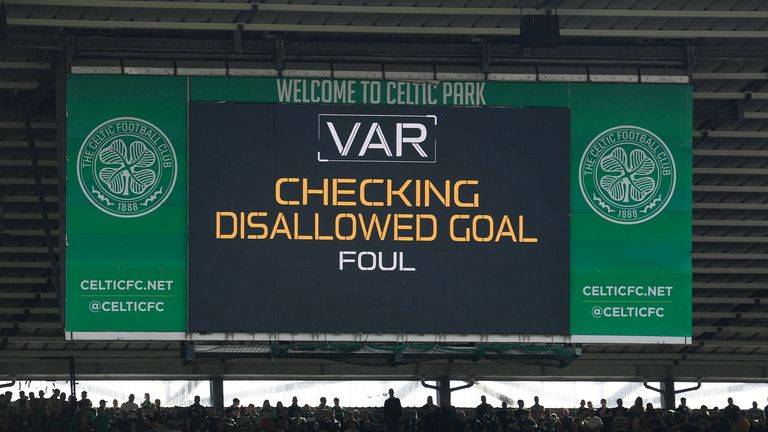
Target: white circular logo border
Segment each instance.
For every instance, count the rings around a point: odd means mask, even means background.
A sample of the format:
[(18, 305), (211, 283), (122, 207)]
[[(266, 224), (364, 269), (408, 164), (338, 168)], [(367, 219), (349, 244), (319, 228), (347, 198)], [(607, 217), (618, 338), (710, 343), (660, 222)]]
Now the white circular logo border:
[[(160, 208), (172, 193), (176, 182), (179, 169), (177, 158), (174, 146), (163, 130), (154, 124), (146, 120), (135, 117), (117, 117), (105, 121), (93, 128), (86, 138), (82, 142), (76, 161), (77, 167), (78, 182), (82, 191), (92, 205), (102, 212), (111, 216), (122, 218), (138, 218), (149, 214)], [(115, 213), (104, 208), (95, 201), (85, 187), (81, 172), (80, 161), (86, 144), (91, 138), (95, 132), (105, 125), (115, 121), (136, 121), (145, 123), (156, 129), (169, 145), (173, 159), (174, 168), (173, 176), (168, 191), (165, 195), (157, 204), (143, 212), (129, 215)]]
[[(597, 134), (586, 147), (582, 155), (579, 166), (578, 175), (580, 190), (584, 199), (593, 211), (602, 218), (612, 223), (624, 225), (635, 225), (649, 221), (661, 213), (670, 201), (675, 192), (676, 182), (676, 164), (673, 156), (669, 148), (664, 141), (652, 132), (642, 127), (631, 125), (620, 125), (605, 130)], [(657, 140), (663, 147), (669, 156), (672, 167), (672, 174), (671, 189), (669, 194), (656, 212), (647, 218), (635, 221), (617, 221), (606, 216), (599, 211), (591, 201), (586, 192), (583, 179), (582, 172), (586, 156), (589, 150), (597, 139), (612, 131), (623, 128), (633, 128), (645, 132)]]

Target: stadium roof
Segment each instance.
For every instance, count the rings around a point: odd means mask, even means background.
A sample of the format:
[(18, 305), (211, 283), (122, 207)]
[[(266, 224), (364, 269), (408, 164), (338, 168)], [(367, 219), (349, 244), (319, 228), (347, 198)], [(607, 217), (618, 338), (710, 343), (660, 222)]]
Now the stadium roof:
[[(138, 376), (135, 363), (150, 364), (154, 376), (190, 376), (339, 377), (362, 376), (411, 377), (430, 376), (525, 377), (658, 378), (668, 376), (692, 378), (768, 380), (768, 143), (768, 1), (703, 0), (547, 1), (440, 0), (272, 1), (7, 0), (8, 35), (0, 44), (0, 282), (0, 375), (36, 376), (65, 375), (69, 357), (77, 358), (79, 371), (87, 376)], [(113, 341), (74, 343), (64, 341), (56, 281), (62, 199), (64, 73), (75, 71), (102, 73), (238, 75), (337, 76), (344, 71), (361, 71), (387, 78), (656, 82), (686, 77), (694, 84), (693, 161), (693, 345), (587, 345), (582, 356), (566, 369), (528, 362), (515, 366), (497, 360), (422, 358), (393, 367), (391, 361), (367, 360), (352, 348), (344, 360), (297, 357), (274, 363), (271, 349), (254, 358), (181, 366), (179, 343), (144, 343)], [(518, 39), (521, 15), (546, 13), (558, 14), (561, 39), (555, 47), (521, 47)], [(30, 111), (35, 147), (27, 143), (25, 119)]]

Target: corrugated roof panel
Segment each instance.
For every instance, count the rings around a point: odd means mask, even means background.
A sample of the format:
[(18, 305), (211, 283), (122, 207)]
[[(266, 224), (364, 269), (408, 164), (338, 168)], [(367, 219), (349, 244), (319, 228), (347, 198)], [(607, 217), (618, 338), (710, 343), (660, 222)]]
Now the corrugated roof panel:
[(331, 25), (351, 25), (352, 21), (354, 17), (354, 14), (344, 13), (340, 13), (338, 14), (329, 14), (326, 24)]
[(256, 23), (275, 23), (281, 13), (276, 12), (264, 11), (257, 11), (248, 15), (245, 22)]

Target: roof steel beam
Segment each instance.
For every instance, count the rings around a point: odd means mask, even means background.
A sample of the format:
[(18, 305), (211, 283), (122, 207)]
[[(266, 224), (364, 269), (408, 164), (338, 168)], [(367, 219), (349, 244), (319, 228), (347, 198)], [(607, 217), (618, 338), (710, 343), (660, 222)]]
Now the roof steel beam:
[[(0, 121), (0, 129), (22, 129), (26, 126), (23, 121)], [(32, 129), (56, 129), (57, 126), (55, 122), (32, 122)]]
[(768, 79), (768, 72), (717, 72), (713, 73), (695, 72), (692, 75), (693, 80), (763, 80)]
[(0, 336), (0, 338), (8, 342), (35, 343), (54, 343), (63, 341), (63, 336), (39, 335), (14, 335), (12, 336)]
[[(257, 3), (256, 8), (261, 11), (296, 13), (318, 13), (424, 15), (513, 16), (526, 15), (543, 15), (551, 12), (545, 8), (469, 7), (380, 6), (358, 5), (337, 5)], [(742, 19), (768, 19), (768, 11), (758, 10), (721, 10), (625, 9), (558, 8), (554, 12), (560, 16), (590, 17), (673, 18)], [(102, 0), (5, 0), (8, 5), (28, 5), (148, 9), (175, 9), (225, 11), (251, 11), (251, 5), (247, 3), (171, 1)]]
[[(300, 4), (258, 4), (258, 10), (277, 12), (315, 13), (350, 13), (359, 14), (363, 13), (408, 15), (413, 14), (440, 15), (516, 16), (525, 15), (543, 15), (550, 13), (547, 9), (529, 8), (499, 8), (495, 7), (483, 8), (461, 7), (430, 7), (408, 6), (404, 7)], [(660, 10), (638, 9), (592, 9), (584, 8), (578, 9), (558, 8), (553, 12), (559, 16), (592, 17), (600, 17), (667, 18), (709, 18), (768, 19), (768, 11), (740, 11), (726, 10), (722, 11), (708, 10)]]
[(768, 112), (744, 112), (742, 116), (745, 119), (768, 119)]
[(55, 27), (74, 28), (84, 28), (105, 29), (109, 28), (122, 29), (147, 29), (170, 30), (209, 31), (234, 31), (238, 26), (234, 23), (188, 22), (150, 21), (124, 21), (102, 20), (55, 19), (27, 18), (17, 18), (9, 17), (7, 21), (9, 26)]
[(760, 298), (756, 297), (693, 297), (693, 304), (742, 304), (746, 305), (751, 304), (761, 304)]
[[(5, 254), (11, 254), (15, 255), (20, 254), (28, 254), (32, 255), (45, 254), (47, 253), (47, 248), (40, 246), (29, 244), (30, 245), (16, 246), (0, 246), (0, 255)], [(58, 249), (55, 250), (58, 252)], [(0, 296), (2, 295), (0, 292)]]
[(719, 326), (705, 325), (694, 325), (693, 328), (694, 331), (703, 332), (709, 332), (720, 333), (724, 332), (737, 333), (768, 333), (768, 327), (762, 326), (739, 326), (723, 325)]
[[(207, 379), (213, 376), (222, 376), (229, 379), (329, 379), (412, 380), (443, 376), (459, 379), (473, 377), (479, 380), (562, 380), (635, 381), (642, 377), (652, 380), (673, 377), (679, 380), (697, 380), (703, 377), (709, 381), (745, 381), (768, 382), (768, 369), (760, 356), (755, 356), (755, 361), (748, 361), (752, 356), (730, 355), (728, 361), (682, 360), (683, 357), (652, 360), (660, 363), (637, 365), (637, 357), (623, 361), (604, 359), (576, 359), (568, 368), (530, 364), (511, 364), (506, 362), (443, 360), (383, 367), (379, 364), (367, 365), (346, 363), (328, 360), (272, 359), (263, 358), (221, 362), (200, 362), (183, 366), (177, 358), (159, 359), (137, 353), (135, 357), (120, 358), (84, 358), (77, 362), (79, 379)], [(19, 351), (10, 351), (6, 348), (0, 354), (3, 370), (14, 371), (17, 379), (67, 379), (67, 359), (42, 356), (33, 361), (22, 355), (14, 359)], [(137, 362), (149, 362), (146, 368), (136, 369)]]
[[(0, 167), (31, 167), (32, 163), (29, 159), (0, 159)], [(41, 167), (57, 167), (58, 162), (56, 160), (52, 160), (42, 160), (38, 162)]]
[[(458, 44), (377, 42), (336, 42), (332, 43), (287, 40), (285, 44), (286, 52), (298, 55), (341, 55), (352, 56), (370, 53), (392, 56), (407, 56), (417, 58), (443, 58), (468, 57), (479, 59), (482, 53), (478, 51), (478, 43), (467, 42)], [(524, 55), (536, 59), (561, 59), (584, 58), (616, 59), (621, 62), (626, 62), (639, 58), (658, 61), (662, 63), (672, 61), (685, 62), (685, 50), (678, 46), (636, 46), (631, 44), (611, 46), (599, 45), (569, 45), (563, 44), (553, 47), (524, 47), (502, 43), (496, 43), (491, 46), (494, 58), (518, 58)], [(214, 53), (230, 54), (232, 50), (231, 41), (204, 38), (204, 34), (197, 34), (186, 38), (167, 36), (157, 38), (116, 36), (73, 36), (73, 44), (79, 53), (85, 50), (96, 50), (124, 54), (125, 50), (139, 51), (144, 55), (149, 52), (160, 51), (169, 54), (198, 53), (203, 52), (208, 56)], [(57, 38), (51, 37), (10, 34), (7, 40), (8, 45), (25, 47), (32, 46), (46, 48), (61, 42)], [(274, 54), (274, 43), (267, 40), (243, 40), (244, 53)], [(243, 60), (243, 54), (239, 52), (236, 60)], [(739, 48), (733, 47), (730, 52), (739, 52)], [(755, 54), (755, 58), (762, 58), (762, 53)]]
[(0, 269), (45, 269), (51, 267), (50, 262), (46, 261), (26, 261), (28, 262), (20, 261), (0, 261)]
[(160, 357), (165, 358), (178, 359), (178, 354), (177, 350), (121, 350), (114, 349), (110, 350), (56, 350), (53, 349), (49, 350), (16, 350), (6, 357), (32, 358), (37, 357), (67, 357), (74, 356), (78, 358), (102, 358), (106, 359), (113, 358), (132, 358), (139, 359)]
[(692, 259), (712, 259), (735, 260), (768, 260), (768, 254), (758, 253), (695, 253), (695, 251), (692, 255)]
[[(754, 150), (732, 149), (701, 149), (693, 148), (693, 156), (737, 157), (768, 157), (768, 150)], [(764, 132), (758, 131), (712, 131), (709, 136), (727, 138), (768, 138), (768, 131)], [(696, 136), (696, 132), (700, 131), (694, 131), (694, 136)], [(719, 136), (713, 136), (716, 132)]]
[(574, 29), (564, 28), (560, 30), (560, 36), (571, 37), (604, 37), (653, 38), (676, 39), (693, 39), (706, 38), (729, 39), (757, 39), (768, 38), (768, 31), (753, 31), (735, 30), (731, 31), (713, 30), (648, 30), (626, 29)]
[[(518, 36), (521, 29), (514, 27), (461, 27), (439, 26), (432, 27), (398, 26), (369, 26), (308, 24), (282, 24), (246, 23), (242, 29), (246, 31), (278, 32), (347, 33), (388, 34), (408, 34), (439, 35), (444, 34), (459, 35)], [(195, 22), (143, 21), (91, 20), (34, 18), (14, 18), (8, 18), (8, 26), (59, 27), (70, 28), (119, 29), (152, 29), (202, 31), (235, 31), (238, 27), (237, 23)], [(738, 39), (759, 39), (768, 38), (768, 31), (758, 30), (747, 31), (743, 30), (647, 30), (625, 29), (582, 29), (564, 28), (559, 31), (561, 36), (572, 37), (676, 38), (683, 39), (713, 38)]]
[[(274, 24), (248, 23), (243, 26), (244, 31), (335, 33), (404, 34), (424, 34), (437, 35), (441, 34), (519, 36), (519, 28), (505, 27), (488, 28), (462, 27), (419, 27), (397, 26), (354, 26), (332, 25), (286, 24)], [(17, 26), (80, 28), (107, 29), (111, 28), (124, 29), (181, 30), (196, 31), (233, 31), (238, 29), (237, 23), (192, 22), (146, 21), (81, 20), (67, 19), (12, 18), (8, 18), (8, 26)]]
[(151, 9), (170, 9), (193, 10), (228, 11), (247, 11), (252, 9), (251, 3), (216, 2), (170, 1), (119, 0), (5, 0), (6, 5), (41, 6), (89, 7), (110, 8)]
[[(0, 185), (34, 185), (34, 180), (27, 178), (11, 178), (7, 177), (7, 178), (0, 177)], [(57, 185), (59, 180), (55, 178), (43, 178), (43, 185)]]
[(42, 70), (46, 71), (50, 69), (50, 63), (29, 62), (19, 61), (0, 61), (0, 69), (31, 70)]
[(39, 84), (35, 82), (0, 82), (0, 90), (22, 90), (27, 91), (36, 90)]
[[(308, 24), (276, 24), (246, 23), (243, 27), (244, 31), (278, 32), (346, 33), (391, 34), (414, 34), (439, 35), (443, 34), (466, 35), (482, 35), (515, 36), (519, 35), (519, 28), (507, 27), (484, 28), (480, 27), (447, 27), (369, 26), (324, 25)], [(236, 23), (192, 22), (146, 21), (79, 20), (70, 19), (8, 18), (8, 26), (59, 27), (67, 28), (124, 29), (178, 30), (199, 31), (235, 31), (238, 27)]]
[[(585, 352), (579, 357), (579, 362), (590, 361), (627, 360), (631, 361), (639, 359), (660, 360), (670, 360), (707, 361), (717, 361), (732, 360), (733, 356), (726, 353), (711, 354), (697, 353), (687, 353), (685, 354), (676, 352), (656, 353), (629, 352), (603, 353), (595, 353)], [(751, 355), (746, 357), (741, 357), (740, 360), (753, 361), (768, 361), (768, 356), (764, 355)]]
[(694, 202), (692, 205), (693, 209), (714, 210), (768, 210), (768, 203), (721, 203), (699, 202)]
[[(739, 267), (697, 267), (693, 268), (693, 274), (768, 274), (768, 268), (764, 267), (755, 267), (751, 268)], [(768, 259), (768, 256), (765, 257)]]
[[(13, 300), (13, 299), (20, 300), (30, 300), (43, 299), (54, 300), (58, 297), (56, 293), (25, 292), (14, 292), (0, 291), (0, 298), (4, 299)], [(46, 248), (42, 248), (44, 254)], [(57, 312), (58, 314), (58, 307)]]
[[(5, 229), (3, 232), (8, 235), (12, 236), (21, 237), (37, 237), (45, 235), (43, 229)], [(2, 283), (4, 279), (17, 279), (15, 278), (4, 278), (0, 277), (0, 283)], [(56, 237), (58, 234), (58, 230), (54, 230), (52, 234)], [(28, 279), (26, 278), (20, 278), (23, 279)]]
[(723, 219), (695, 219), (691, 222), (693, 226), (718, 226), (741, 227), (768, 227), (768, 220), (745, 220)]
[(768, 169), (764, 168), (720, 168), (698, 167), (693, 167), (693, 174), (704, 174), (727, 175), (768, 175)]
[(692, 287), (695, 289), (745, 289), (749, 290), (768, 289), (768, 283), (764, 282), (749, 282), (745, 283), (733, 282), (693, 282)]
[(699, 312), (693, 311), (693, 318), (703, 318), (726, 319), (764, 319), (768, 318), (768, 312)]
[[(42, 217), (41, 213), (37, 212), (24, 212), (22, 213), (6, 213), (2, 215), (5, 220), (40, 220)], [(59, 215), (58, 213), (49, 213), (48, 217), (52, 219), (58, 219)]]
[(768, 342), (764, 340), (750, 340), (738, 339), (728, 340), (708, 339), (706, 340), (698, 340), (694, 342), (695, 345), (704, 346), (715, 346), (744, 347), (764, 347)]
[(36, 322), (14, 321), (0, 321), (0, 329), (59, 329), (64, 325), (60, 322)]
[(692, 206), (694, 210), (753, 210), (757, 211), (762, 210), (768, 210), (768, 203), (723, 203), (701, 202), (694, 202)]
[(44, 284), (48, 282), (49, 278), (41, 277), (37, 277), (27, 276), (25, 277), (0, 277), (0, 284), (9, 284), (13, 285), (20, 284)]
[[(12, 203), (38, 203), (38, 197), (29, 195), (13, 195), (3, 197), (3, 201), (5, 204)], [(59, 200), (58, 196), (46, 196), (44, 201), (51, 203), (57, 203)]]
[(0, 314), (57, 314), (61, 311), (56, 307), (28, 307), (0, 307)]
[(730, 185), (693, 185), (692, 188), (693, 192), (704, 192), (727, 193), (768, 193), (768, 186), (752, 186)]
[[(0, 149), (5, 148), (22, 148), (26, 149), (28, 146), (25, 141), (9, 140), (0, 140)], [(41, 141), (40, 143), (36, 143), (39, 149), (57, 149), (57, 143), (53, 141)]]
[(768, 99), (768, 92), (693, 92), (693, 99), (727, 99), (725, 100), (735, 99), (739, 100), (744, 99), (750, 99), (761, 100)]
[(768, 243), (768, 237), (760, 236), (693, 236), (693, 242), (710, 243)]

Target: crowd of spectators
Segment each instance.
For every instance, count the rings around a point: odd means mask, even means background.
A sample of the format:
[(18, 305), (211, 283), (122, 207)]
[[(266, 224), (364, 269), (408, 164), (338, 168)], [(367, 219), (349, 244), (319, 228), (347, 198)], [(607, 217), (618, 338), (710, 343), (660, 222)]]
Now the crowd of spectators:
[(688, 408), (685, 397), (675, 410), (658, 410), (638, 397), (630, 408), (626, 408), (620, 398), (612, 408), (604, 398), (598, 407), (584, 400), (574, 409), (545, 409), (535, 396), (533, 405), (526, 407), (524, 400), (518, 400), (515, 408), (510, 408), (505, 400), (500, 407), (492, 407), (482, 396), (480, 405), (473, 409), (458, 409), (452, 406), (438, 407), (430, 396), (424, 406), (404, 409), (391, 388), (382, 409), (345, 409), (336, 397), (330, 406), (323, 396), (318, 406), (300, 405), (295, 396), (288, 407), (279, 402), (273, 407), (267, 399), (259, 408), (251, 404), (244, 407), (237, 398), (222, 413), (201, 405), (198, 396), (189, 407), (164, 407), (159, 399), (152, 400), (149, 394), (145, 394), (142, 403), (137, 403), (133, 394), (122, 404), (114, 399), (110, 405), (103, 399), (95, 407), (88, 398), (87, 392), (82, 392), (80, 400), (56, 390), (47, 398), (44, 392), (26, 394), (22, 390), (14, 400), (12, 391), (0, 395), (0, 432), (146, 432), (157, 431), (204, 432), (226, 431), (231, 432), (766, 432), (766, 417), (768, 406), (760, 409), (755, 401), (750, 409), (744, 410), (733, 404), (731, 397), (723, 408), (702, 406), (697, 409)]

